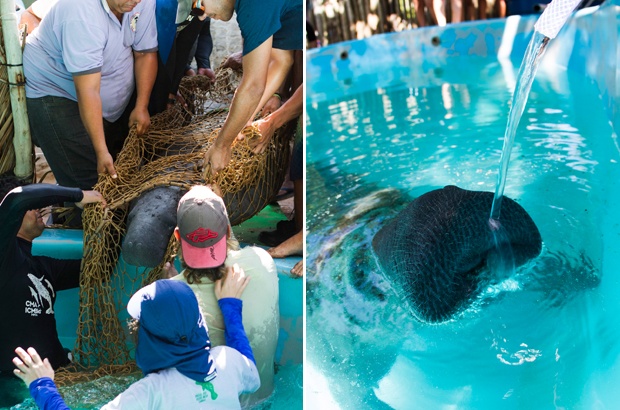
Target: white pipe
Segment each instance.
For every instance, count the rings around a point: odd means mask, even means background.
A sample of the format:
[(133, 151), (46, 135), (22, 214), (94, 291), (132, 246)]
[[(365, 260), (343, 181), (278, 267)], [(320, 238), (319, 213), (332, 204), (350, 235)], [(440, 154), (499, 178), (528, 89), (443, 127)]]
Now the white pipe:
[(16, 166), (13, 171), (17, 177), (27, 178), (33, 176), (33, 153), (26, 107), (25, 80), (22, 65), (22, 52), (19, 39), (14, 0), (0, 0), (0, 16), (5, 46), (7, 69), (14, 128), (13, 146), (14, 144)]
[(543, 13), (535, 24), (535, 29), (547, 37), (551, 39), (555, 38), (560, 30), (574, 10), (582, 0), (553, 0), (545, 9)]

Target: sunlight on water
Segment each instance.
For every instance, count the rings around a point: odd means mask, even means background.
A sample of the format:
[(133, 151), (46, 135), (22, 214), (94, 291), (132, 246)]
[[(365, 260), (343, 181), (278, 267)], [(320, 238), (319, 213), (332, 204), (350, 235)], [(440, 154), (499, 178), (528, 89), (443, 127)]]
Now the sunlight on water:
[(620, 383), (620, 374), (611, 371), (619, 356), (620, 329), (614, 324), (620, 314), (616, 249), (620, 240), (616, 232), (620, 222), (608, 204), (617, 193), (609, 183), (620, 175), (620, 156), (595, 88), (567, 72), (538, 74), (517, 133), (506, 183), (506, 196), (514, 199), (530, 213), (544, 240), (543, 254), (506, 278), (500, 276), (486, 286), (471, 307), (442, 325), (421, 324), (411, 317), (401, 296), (380, 270), (369, 243), (377, 231), (417, 196), (452, 183), (464, 189), (494, 191), (511, 92), (499, 62), (479, 59), (478, 67), (463, 73), (458, 82), (424, 86), (402, 83), (338, 99), (317, 100), (307, 105), (307, 362), (325, 380), (317, 392), (333, 399), (342, 409), (373, 408), (432, 408), (485, 409), (592, 408), (592, 402), (615, 403), (618, 396), (611, 387)]

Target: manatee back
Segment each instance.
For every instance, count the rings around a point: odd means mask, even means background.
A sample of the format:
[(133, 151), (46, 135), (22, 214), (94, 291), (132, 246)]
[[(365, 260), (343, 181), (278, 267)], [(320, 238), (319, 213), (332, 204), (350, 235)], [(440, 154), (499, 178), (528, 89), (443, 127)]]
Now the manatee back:
[[(402, 290), (414, 315), (424, 322), (443, 322), (469, 305), (480, 289), (481, 271), (485, 266), (489, 253), (495, 249), (494, 239), (488, 223), (493, 196), (490, 192), (467, 191), (452, 185), (427, 193), (415, 199), (391, 222), (380, 230), (373, 239), (373, 249), (386, 276)], [(512, 199), (503, 198), (501, 222), (505, 233), (501, 240), (511, 245), (516, 267), (523, 264), (540, 253), (542, 242), (539, 231), (525, 210)]]

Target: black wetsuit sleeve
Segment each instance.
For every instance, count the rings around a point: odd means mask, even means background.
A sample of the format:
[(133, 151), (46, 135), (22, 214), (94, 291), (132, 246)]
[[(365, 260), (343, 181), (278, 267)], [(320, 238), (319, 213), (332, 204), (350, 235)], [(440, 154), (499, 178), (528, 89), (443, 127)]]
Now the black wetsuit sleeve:
[(65, 290), (79, 287), (81, 267), (81, 259), (74, 260), (56, 259), (49, 258), (50, 268), (49, 270), (54, 280), (54, 286), (56, 290)]
[(21, 226), (25, 213), (30, 210), (42, 208), (56, 203), (69, 202), (80, 202), (83, 198), (83, 193), (81, 189), (77, 188), (70, 188), (47, 184), (33, 184), (17, 188), (8, 193), (0, 205), (0, 261), (7, 258), (8, 252), (12, 250), (11, 244), (15, 242), (15, 238)]
[(235, 349), (256, 364), (251, 347), (243, 326), (242, 319), (242, 300), (235, 298), (223, 298), (218, 300), (218, 303), (222, 312), (225, 328), (225, 335), (226, 345)]

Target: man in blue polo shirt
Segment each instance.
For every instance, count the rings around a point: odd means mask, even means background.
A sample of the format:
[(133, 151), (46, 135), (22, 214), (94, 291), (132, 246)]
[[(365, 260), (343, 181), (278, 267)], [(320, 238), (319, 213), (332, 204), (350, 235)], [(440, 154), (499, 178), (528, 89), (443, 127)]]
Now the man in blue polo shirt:
[[(157, 36), (155, 20), (155, 0), (58, 0), (32, 35), (28, 36), (24, 54), (24, 69), (27, 82), (26, 88), (27, 104), (33, 141), (42, 149), (57, 180), (61, 185), (89, 190), (97, 181), (99, 173), (117, 177), (113, 161), (121, 147), (129, 126), (136, 125), (138, 134), (144, 133), (150, 125), (148, 103), (157, 70)], [(128, 106), (135, 86), (137, 93), (135, 108), (129, 112)]]
[(234, 11), (240, 28), (243, 40), (243, 77), (233, 99), (228, 116), (215, 142), (205, 155), (205, 166), (210, 166), (212, 172), (217, 172), (226, 167), (231, 157), (231, 146), (239, 133), (277, 90), (285, 79), (293, 63), (293, 50), (303, 50), (303, 5), (301, 0), (203, 0), (206, 13), (211, 18), (227, 21), (231, 19)]

